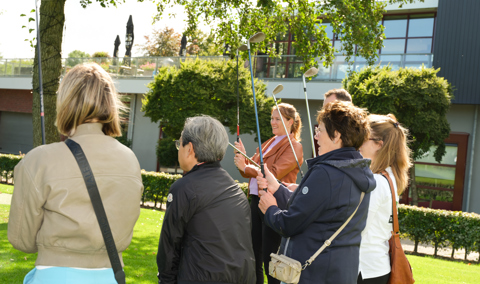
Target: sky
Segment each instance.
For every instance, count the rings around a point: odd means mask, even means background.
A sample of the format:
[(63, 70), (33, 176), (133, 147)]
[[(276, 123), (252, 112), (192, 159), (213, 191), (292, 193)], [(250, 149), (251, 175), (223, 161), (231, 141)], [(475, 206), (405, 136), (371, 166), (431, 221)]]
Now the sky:
[[(102, 8), (99, 4), (94, 1), (85, 9), (81, 7), (79, 0), (67, 0), (65, 6), (65, 19), (62, 49), (62, 58), (66, 58), (71, 51), (78, 50), (91, 54), (98, 51), (106, 51), (113, 56), (115, 38), (119, 34), (121, 42), (118, 55), (122, 57), (125, 53), (125, 40), (126, 26), (129, 16), (132, 15), (135, 37), (134, 41), (133, 56), (141, 56), (140, 49), (134, 45), (145, 43), (144, 36), (151, 34), (153, 28), (173, 27), (176, 32), (182, 33), (186, 26), (184, 19), (186, 18), (181, 7), (169, 10), (168, 12), (178, 13), (175, 18), (164, 17), (152, 26), (152, 19), (156, 12), (156, 5), (148, 0), (142, 3), (132, 0), (128, 0), (117, 7)], [(4, 58), (34, 58), (34, 51), (26, 39), (30, 40), (36, 36), (36, 31), (28, 34), (28, 28), (35, 28), (35, 22), (28, 22), (28, 17), (35, 18), (35, 13), (29, 13), (35, 6), (35, 0), (0, 0), (0, 55)], [(207, 31), (208, 27), (200, 26), (202, 30)], [(19, 17), (25, 13), (27, 17)], [(28, 27), (22, 29), (23, 24)]]

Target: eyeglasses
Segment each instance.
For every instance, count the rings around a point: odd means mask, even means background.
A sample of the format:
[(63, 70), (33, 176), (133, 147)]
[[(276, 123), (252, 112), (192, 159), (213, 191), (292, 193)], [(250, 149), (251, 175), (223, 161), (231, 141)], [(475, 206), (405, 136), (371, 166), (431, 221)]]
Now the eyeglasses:
[(315, 135), (319, 133), (318, 132), (320, 131), (320, 128), (317, 126), (316, 125), (314, 131), (315, 129)]
[(175, 140), (175, 145), (177, 150), (179, 150), (180, 146), (180, 140)]

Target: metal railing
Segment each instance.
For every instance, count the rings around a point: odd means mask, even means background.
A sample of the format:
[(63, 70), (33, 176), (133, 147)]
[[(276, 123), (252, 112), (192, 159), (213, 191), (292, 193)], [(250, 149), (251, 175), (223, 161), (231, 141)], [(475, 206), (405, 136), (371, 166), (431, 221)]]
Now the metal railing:
[[(180, 62), (194, 60), (198, 57), (190, 56), (192, 57), (147, 57), (103, 58), (70, 58), (62, 59), (63, 75), (67, 72), (74, 66), (80, 63), (89, 62), (96, 62), (110, 74), (113, 78), (152, 78), (160, 67), (173, 66), (180, 67)], [(303, 66), (303, 62), (301, 58), (294, 55), (284, 55), (279, 58), (271, 58), (266, 55), (254, 56), (255, 72), (255, 77), (262, 79), (293, 79), (298, 80), (302, 75), (301, 67)], [(381, 54), (375, 64), (382, 66), (389, 64), (395, 70), (401, 67), (410, 67), (419, 68), (423, 65), (426, 67), (432, 67), (433, 54), (429, 53), (418, 53), (414, 54)], [(324, 67), (321, 61), (317, 58), (319, 69), (318, 74), (311, 79), (315, 80), (336, 81), (344, 79), (348, 71), (349, 65), (345, 60), (345, 56), (337, 55), (332, 65), (328, 67)], [(0, 77), (10, 76), (23, 77), (27, 77), (32, 76), (33, 70), (33, 59), (0, 59)], [(352, 57), (354, 63), (351, 67), (354, 71), (358, 71), (367, 66), (366, 59), (359, 57)], [(220, 56), (201, 56), (201, 60), (213, 60), (217, 61), (228, 60), (228, 57)]]

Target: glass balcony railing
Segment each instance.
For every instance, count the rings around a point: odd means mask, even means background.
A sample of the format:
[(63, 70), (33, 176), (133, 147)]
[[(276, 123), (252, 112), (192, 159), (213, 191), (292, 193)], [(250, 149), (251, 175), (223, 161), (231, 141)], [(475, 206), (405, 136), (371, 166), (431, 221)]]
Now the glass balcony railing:
[[(96, 62), (114, 78), (152, 78), (157, 70), (162, 67), (169, 66), (180, 66), (180, 62), (197, 59), (193, 57), (154, 57), (110, 58), (72, 58), (62, 59), (63, 75), (67, 72), (75, 65), (86, 62)], [(262, 79), (293, 79), (298, 80), (302, 75), (301, 67), (303, 66), (303, 62), (301, 58), (293, 55), (284, 55), (279, 58), (271, 58), (266, 55), (261, 56), (255, 56), (253, 60), (255, 65), (255, 77)], [(375, 65), (383, 66), (389, 64), (395, 71), (401, 67), (410, 67), (419, 68), (423, 65), (426, 67), (432, 67), (433, 54), (428, 53), (424, 54), (396, 54), (380, 55)], [(32, 76), (33, 70), (33, 59), (0, 59), (0, 76), (6, 76), (27, 77)], [(325, 68), (319, 59), (319, 73), (312, 80), (337, 81), (344, 79), (349, 68), (344, 56), (337, 55), (332, 65)], [(359, 57), (354, 57), (352, 68), (354, 71), (358, 71), (367, 66), (366, 59)], [(200, 58), (204, 60), (228, 60), (228, 57), (218, 56)]]

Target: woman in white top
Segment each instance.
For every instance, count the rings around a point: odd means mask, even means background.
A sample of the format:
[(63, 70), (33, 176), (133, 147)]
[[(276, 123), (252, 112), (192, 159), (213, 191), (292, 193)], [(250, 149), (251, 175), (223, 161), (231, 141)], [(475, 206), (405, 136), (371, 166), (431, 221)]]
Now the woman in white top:
[(389, 280), (391, 268), (390, 263), (388, 241), (391, 237), (392, 225), (392, 196), (389, 183), (380, 173), (385, 170), (392, 180), (397, 201), (408, 184), (408, 170), (411, 166), (410, 151), (407, 145), (408, 130), (398, 123), (394, 115), (370, 115), (369, 119), (371, 130), (371, 138), (361, 146), (360, 151), (364, 158), (372, 159), (371, 168), (376, 180), (377, 186), (371, 193), (367, 220), (365, 229), (363, 230), (360, 251), (359, 273), (357, 284), (386, 284)]

